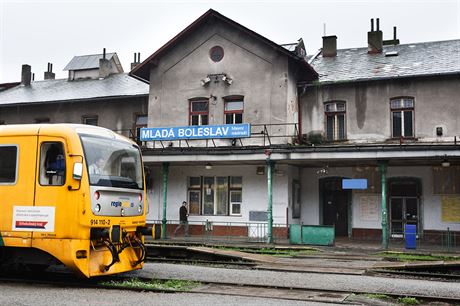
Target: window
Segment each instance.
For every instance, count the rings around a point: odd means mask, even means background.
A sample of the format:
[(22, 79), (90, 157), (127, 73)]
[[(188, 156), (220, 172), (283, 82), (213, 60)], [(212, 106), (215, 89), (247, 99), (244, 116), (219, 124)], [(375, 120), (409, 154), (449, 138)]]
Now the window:
[(205, 100), (196, 100), (190, 101), (190, 115), (189, 124), (192, 125), (208, 125), (208, 119), (209, 111), (208, 106), (209, 104), (207, 99)]
[(225, 103), (224, 110), (225, 120), (225, 124), (238, 124), (243, 123), (243, 113), (244, 105), (242, 97), (241, 99), (229, 100), (227, 100), (223, 103)]
[(143, 114), (139, 115), (136, 115), (135, 126), (135, 137), (138, 144), (140, 144), (140, 138), (141, 134), (140, 132), (141, 128), (143, 128), (147, 127), (148, 123), (148, 116)]
[(215, 46), (210, 49), (209, 54), (210, 57), (213, 62), (218, 62), (222, 60), (224, 56), (224, 51), (222, 47), (218, 46)]
[(326, 127), (326, 134), (327, 140), (331, 141), (344, 140), (345, 138), (345, 119), (346, 109), (345, 102), (329, 102), (324, 105), (325, 109)]
[(391, 99), (390, 104), (391, 111), (392, 129), (392, 138), (407, 137), (414, 137), (414, 98), (397, 98), (395, 99)]
[(292, 195), (291, 193), (292, 200), (292, 218), (300, 218), (301, 214), (300, 192), (300, 184), (298, 180), (293, 180), (292, 187)]
[(46, 142), (41, 144), (40, 155), (40, 176), (39, 180), (41, 186), (59, 186), (64, 185), (65, 181), (65, 158), (63, 144), (59, 142)]
[(98, 126), (98, 116), (83, 116), (82, 119), (82, 123), (87, 125), (91, 125)]
[(17, 160), (18, 160), (17, 156), (18, 150), (17, 146), (0, 146), (0, 184), (13, 184), (16, 182), (17, 168)]
[(190, 214), (215, 215), (241, 215), (242, 197), (242, 177), (206, 177), (188, 177), (188, 190), (189, 210)]

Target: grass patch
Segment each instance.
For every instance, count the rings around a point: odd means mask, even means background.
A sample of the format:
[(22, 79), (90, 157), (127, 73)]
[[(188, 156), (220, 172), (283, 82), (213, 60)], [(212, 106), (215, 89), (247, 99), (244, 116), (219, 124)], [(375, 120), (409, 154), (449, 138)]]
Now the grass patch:
[(165, 290), (184, 291), (188, 291), (199, 286), (201, 284), (198, 282), (189, 281), (181, 280), (173, 280), (175, 279), (167, 280), (151, 280), (147, 281), (136, 279), (128, 279), (130, 280), (118, 281), (114, 281), (102, 282), (101, 285), (117, 288), (126, 288), (148, 290), (148, 289)]
[(393, 259), (399, 261), (448, 261), (459, 260), (460, 258), (460, 257), (456, 256), (446, 256), (432, 255), (414, 254), (399, 252), (381, 252), (377, 253), (378, 256), (382, 256), (385, 258)]
[(419, 304), (419, 302), (416, 298), (412, 297), (400, 297), (402, 298), (398, 298), (397, 302), (404, 305), (415, 305)]
[(366, 294), (365, 296), (368, 298), (372, 299), (387, 300), (391, 299), (391, 297), (387, 295), (383, 294)]
[(219, 247), (219, 249), (227, 250), (231, 250), (249, 253), (256, 254), (266, 255), (279, 256), (288, 256), (293, 257), (301, 255), (308, 255), (318, 253), (322, 251), (315, 249), (293, 249), (271, 248), (249, 248), (227, 247)]

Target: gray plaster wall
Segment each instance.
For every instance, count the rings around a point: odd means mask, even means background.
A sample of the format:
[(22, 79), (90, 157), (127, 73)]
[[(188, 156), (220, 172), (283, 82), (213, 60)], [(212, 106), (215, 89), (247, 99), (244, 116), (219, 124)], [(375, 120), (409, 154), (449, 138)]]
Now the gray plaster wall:
[[(302, 133), (319, 132), (325, 134), (324, 102), (336, 100), (346, 101), (346, 121), (347, 139), (351, 142), (366, 142), (383, 141), (391, 138), (391, 122), (390, 99), (395, 97), (408, 96), (414, 98), (415, 113), (414, 117), (415, 127), (415, 137), (421, 141), (453, 141), (453, 137), (460, 134), (460, 112), (458, 90), (460, 83), (460, 77), (445, 77), (438, 76), (429, 78), (399, 79), (385, 81), (363, 82), (344, 84), (337, 84), (318, 87), (309, 87), (301, 99), (302, 115)], [(436, 126), (443, 126), (443, 137), (436, 136)]]
[[(274, 124), (292, 122), (295, 111), (291, 101), (295, 101), (295, 78), (289, 73), (288, 58), (251, 36), (225, 24), (220, 21), (214, 21), (204, 25), (188, 35), (174, 48), (166, 53), (158, 62), (157, 67), (153, 68), (150, 75), (149, 126), (154, 127), (184, 126), (189, 125), (189, 99), (199, 97), (204, 98), (217, 97), (210, 99), (209, 112), (209, 124), (224, 124), (224, 98), (233, 95), (244, 95), (244, 107), (243, 122), (254, 124)], [(228, 85), (221, 81), (216, 83), (212, 80), (208, 85), (202, 87), (200, 80), (205, 78), (209, 74), (219, 74), (226, 73), (233, 81), (232, 85)], [(219, 62), (213, 62), (209, 56), (209, 50), (215, 46), (221, 46), (224, 50), (224, 58)], [(269, 127), (270, 134), (286, 135), (286, 130), (284, 126)], [(254, 126), (252, 132), (259, 132), (264, 128)], [(285, 142), (287, 139), (275, 139), (274, 141)]]
[(37, 118), (49, 118), (51, 123), (82, 123), (82, 116), (98, 116), (98, 125), (116, 131), (120, 131), (123, 135), (129, 136), (129, 130), (133, 129), (135, 122), (136, 114), (147, 114), (147, 110), (148, 106), (147, 97), (136, 97), (138, 98), (89, 101), (57, 103), (48, 103), (29, 105), (1, 107), (0, 118), (6, 124), (21, 124), (34, 123)]

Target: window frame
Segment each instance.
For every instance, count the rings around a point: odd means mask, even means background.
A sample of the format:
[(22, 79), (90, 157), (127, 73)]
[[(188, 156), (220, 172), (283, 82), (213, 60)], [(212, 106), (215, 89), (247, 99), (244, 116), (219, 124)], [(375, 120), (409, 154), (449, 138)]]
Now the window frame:
[[(204, 126), (209, 125), (209, 99), (207, 98), (198, 98), (194, 99), (190, 99), (189, 102), (189, 126), (195, 126), (195, 125), (192, 124), (193, 120), (193, 116), (198, 116), (198, 123), (196, 126)], [(207, 105), (207, 110), (205, 111), (192, 111), (193, 109), (193, 105), (194, 103), (198, 103), (200, 102), (205, 102)], [(207, 123), (205, 124), (202, 123), (202, 119), (205, 114), (207, 117)]]
[[(85, 115), (81, 117), (82, 123), (82, 124), (95, 126), (99, 126), (99, 124), (98, 115)], [(95, 119), (96, 121), (96, 125), (87, 123), (87, 120), (92, 120), (90, 119)]]
[[(65, 185), (66, 184), (67, 176), (67, 162), (65, 152), (65, 146), (63, 142), (61, 141), (43, 141), (42, 143), (41, 141), (39, 148), (40, 148), (39, 163), (39, 169), (38, 182), (40, 186), (47, 187), (61, 187)], [(42, 166), (42, 162), (46, 162), (46, 152), (43, 151), (43, 146), (49, 144), (59, 144), (61, 147), (62, 151), (62, 155), (64, 162), (64, 172), (61, 176), (63, 177), (63, 181), (62, 184), (44, 184), (41, 178), (45, 179), (48, 178), (45, 165)], [(43, 174), (43, 178), (42, 176), (42, 171), (46, 172)]]
[[(346, 101), (340, 100), (334, 100), (330, 101), (324, 102), (324, 124), (325, 128), (326, 140), (331, 142), (346, 141), (347, 139), (347, 124), (346, 115), (347, 105)], [(332, 132), (332, 139), (327, 138), (329, 134), (328, 125), (328, 118), (333, 118), (334, 122), (334, 126)], [(343, 116), (343, 138), (340, 138), (339, 116)], [(327, 105), (335, 105), (335, 110), (331, 111), (327, 109)], [(344, 110), (337, 110), (337, 104), (344, 104)]]
[(16, 149), (15, 168), (15, 174), (14, 181), (8, 182), (0, 182), (0, 185), (3, 186), (11, 186), (16, 185), (18, 181), (19, 157), (20, 150), (19, 149), (19, 145), (15, 144), (2, 144), (0, 145), (0, 149), (3, 147), (15, 147)]
[[(223, 120), (225, 124), (240, 124), (244, 122), (243, 113), (244, 115), (244, 98), (242, 95), (241, 97), (229, 98), (224, 98), (224, 120)], [(242, 104), (242, 108), (237, 110), (226, 110), (227, 106), (228, 103), (232, 103), (233, 102), (241, 102)], [(241, 114), (241, 122), (236, 123), (236, 115), (239, 115), (237, 114)], [(228, 123), (227, 120), (227, 115), (232, 115), (232, 123)]]
[[(390, 117), (391, 127), (390, 125), (391, 133), (391, 138), (396, 139), (401, 139), (399, 138), (407, 139), (411, 139), (415, 138), (415, 98), (408, 96), (402, 96), (390, 98)], [(411, 112), (412, 120), (411, 128), (412, 136), (405, 136), (405, 123), (404, 119), (405, 115), (405, 112)], [(401, 114), (400, 133), (399, 137), (394, 135), (394, 123), (395, 125), (394, 117), (394, 113), (399, 113)], [(404, 100), (411, 100), (412, 104), (412, 107), (406, 107), (404, 104)], [(399, 101), (403, 106), (394, 108), (392, 105), (394, 101)]]
[[(243, 176), (215, 176), (187, 176), (187, 199), (190, 206), (190, 194), (194, 192), (198, 192), (200, 196), (199, 199), (199, 213), (193, 213), (189, 209), (189, 215), (202, 216), (241, 216), (242, 214), (243, 201), (239, 202), (231, 202), (231, 196), (232, 192), (241, 192), (241, 200), (243, 196), (243, 190), (242, 186), (243, 182)], [(218, 178), (226, 178), (227, 184), (226, 196), (227, 196), (226, 210), (226, 214), (217, 214), (217, 196), (218, 190), (217, 186)], [(213, 178), (213, 185), (212, 189), (213, 195), (213, 214), (204, 214), (204, 208), (205, 202), (204, 198), (206, 194), (205, 178)], [(190, 185), (190, 178), (199, 178), (200, 182), (200, 186), (198, 189), (196, 186), (192, 187)], [(236, 177), (241, 178), (241, 187), (232, 187), (232, 179)], [(232, 204), (240, 204), (240, 213), (233, 213), (233, 209)]]

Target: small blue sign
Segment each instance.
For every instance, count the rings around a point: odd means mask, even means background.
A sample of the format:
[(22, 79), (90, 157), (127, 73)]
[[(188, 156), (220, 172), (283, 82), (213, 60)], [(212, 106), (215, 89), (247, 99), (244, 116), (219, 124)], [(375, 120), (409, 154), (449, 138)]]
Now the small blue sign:
[(140, 141), (153, 141), (174, 140), (195, 139), (240, 138), (245, 138), (250, 137), (250, 124), (245, 123), (243, 124), (213, 125), (197, 126), (164, 127), (154, 128), (141, 128)]
[(342, 182), (342, 189), (367, 189), (367, 179), (343, 179)]

